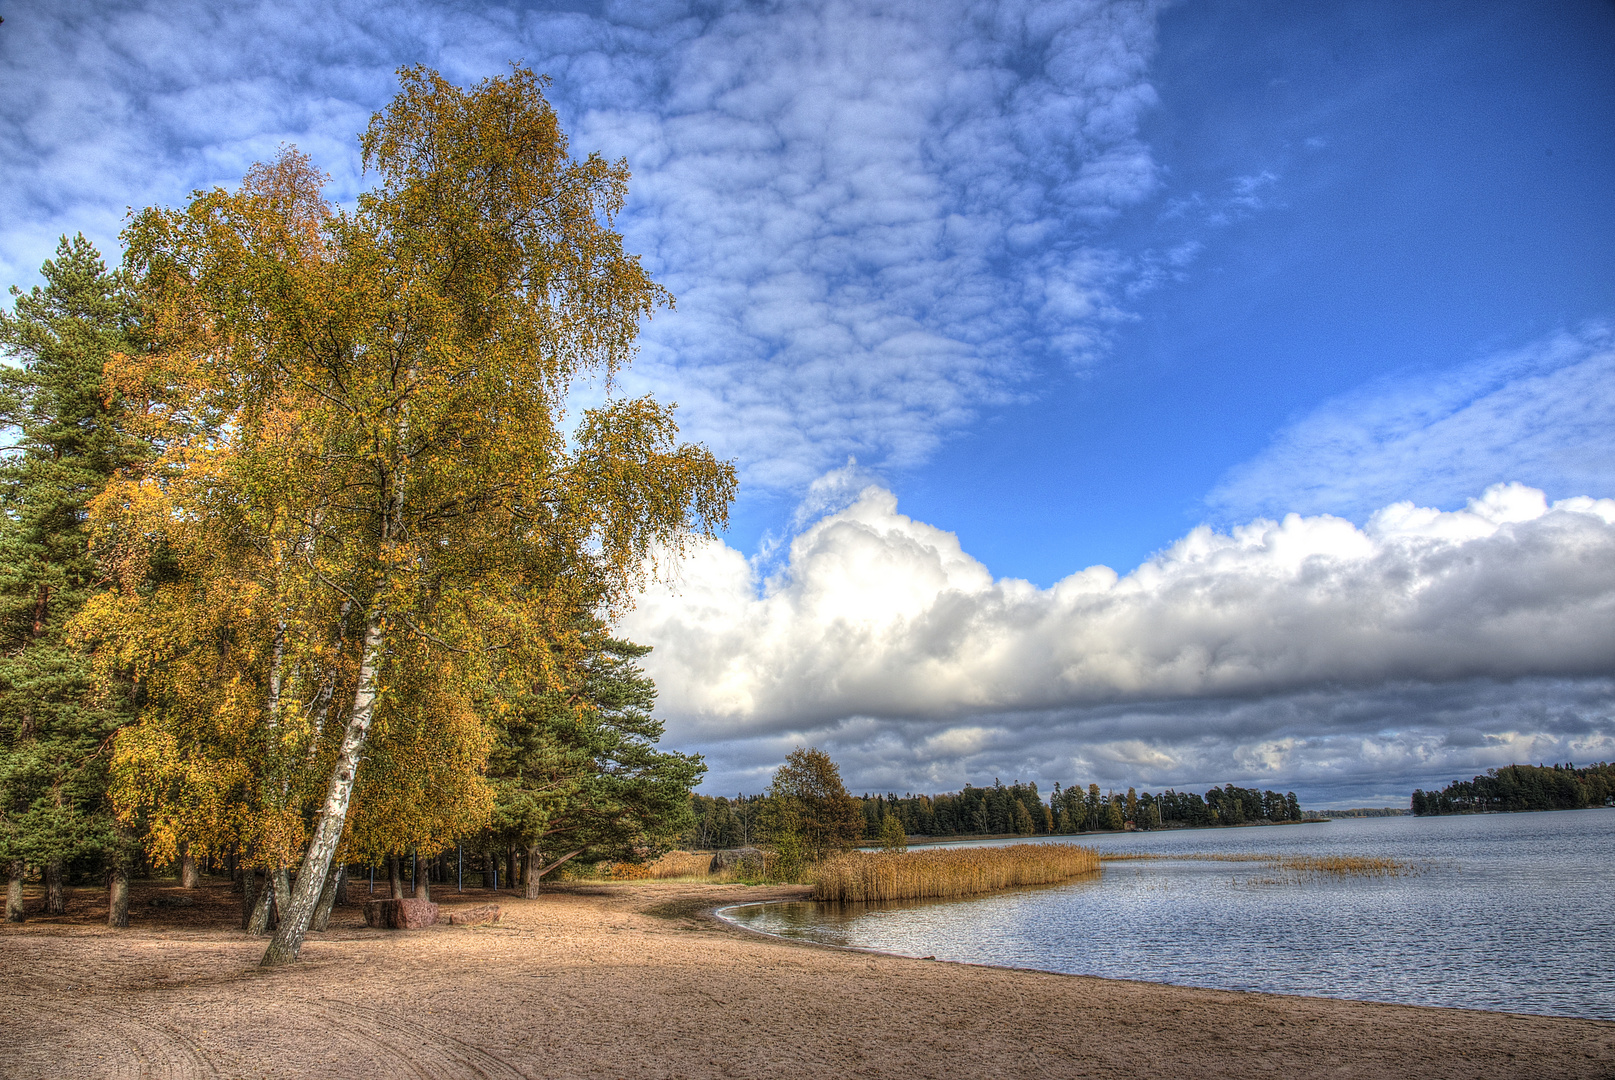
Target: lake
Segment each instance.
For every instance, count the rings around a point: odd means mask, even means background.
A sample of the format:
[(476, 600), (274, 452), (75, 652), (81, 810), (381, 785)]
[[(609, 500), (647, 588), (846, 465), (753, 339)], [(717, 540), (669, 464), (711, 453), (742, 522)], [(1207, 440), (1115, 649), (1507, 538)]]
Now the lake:
[[(1145, 861), (1107, 861), (1099, 878), (959, 901), (858, 905), (803, 903), (748, 905), (726, 910), (724, 916), (753, 930), (820, 943), (922, 957), (1184, 985), (1615, 1020), (1615, 809), (1558, 812), (1333, 820), (1326, 824), (1089, 835), (1043, 839), (1086, 844), (1101, 850), (1165, 856)], [(1399, 877), (1296, 875), (1260, 863), (1205, 861), (1185, 856), (1251, 854), (1380, 856), (1413, 863), (1417, 872)]]

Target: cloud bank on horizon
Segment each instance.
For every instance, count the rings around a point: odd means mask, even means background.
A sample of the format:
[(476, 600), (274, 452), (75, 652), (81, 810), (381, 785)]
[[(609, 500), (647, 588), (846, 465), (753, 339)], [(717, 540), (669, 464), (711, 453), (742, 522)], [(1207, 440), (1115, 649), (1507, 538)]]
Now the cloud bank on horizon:
[(1127, 575), (1091, 566), (1046, 589), (995, 577), (950, 534), (898, 513), (894, 495), (875, 485), (796, 536), (783, 569), (760, 581), (755, 563), (718, 541), (687, 562), (676, 586), (652, 591), (624, 624), (630, 636), (659, 644), (648, 662), (680, 742), (705, 745), (716, 761), (714, 787), (757, 786), (760, 770), (796, 742), (844, 749), (855, 786), (920, 790), (1002, 775), (1043, 781), (1179, 784), (1288, 782), (1363, 792), (1461, 762), (1608, 757), (1615, 747), (1609, 692), (1615, 636), (1615, 500), (1574, 497), (1549, 504), (1540, 490), (1504, 483), (1449, 512), (1398, 502), (1378, 510), (1362, 528), (1330, 515), (1255, 521), (1223, 533), (1201, 526)]

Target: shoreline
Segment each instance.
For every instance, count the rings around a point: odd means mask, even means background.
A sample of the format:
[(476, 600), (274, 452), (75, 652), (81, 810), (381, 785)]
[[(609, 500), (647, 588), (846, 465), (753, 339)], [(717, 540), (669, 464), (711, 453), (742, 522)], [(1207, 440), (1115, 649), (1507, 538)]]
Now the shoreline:
[(310, 935), (300, 964), (268, 973), (255, 968), (265, 942), (218, 922), (236, 912), (226, 884), (207, 887), (201, 910), (148, 907), (151, 896), (179, 892), (159, 882), (139, 885), (134, 927), (120, 932), (90, 925), (94, 905), (80, 904), (77, 916), (0, 927), (0, 984), (10, 988), (0, 1019), (8, 1076), (346, 1077), (747, 1077), (802, 1073), (903, 1077), (958, 1076), (1226, 1077), (1231, 1070), (1356, 1077), (1615, 1076), (1615, 1022), (1204, 989), (904, 957), (778, 938), (729, 923), (715, 913), (722, 906), (806, 898), (804, 887), (636, 882), (563, 884), (528, 902), (507, 892), (442, 890), (437, 898), (447, 909), (497, 900), (506, 914), (496, 926), (400, 932), (364, 929), (358, 907), (339, 908), (329, 932)]

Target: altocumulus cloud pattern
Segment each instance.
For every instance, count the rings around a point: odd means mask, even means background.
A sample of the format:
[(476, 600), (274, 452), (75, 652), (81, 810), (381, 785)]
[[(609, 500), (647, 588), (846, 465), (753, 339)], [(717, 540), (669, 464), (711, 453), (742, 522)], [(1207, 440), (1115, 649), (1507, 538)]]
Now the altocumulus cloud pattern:
[(900, 467), (921, 461), (982, 404), (1016, 394), (1038, 364), (1087, 364), (1119, 315), (1113, 299), (1145, 269), (1093, 240), (1096, 226), (1157, 190), (1156, 165), (1136, 129), (1157, 100), (1146, 75), (1155, 44), (1156, 4), (1136, 0), (811, 2), (604, 3), (570, 11), (496, 4), (260, 3), (187, 0), (62, 0), (6, 23), (14, 81), (0, 97), (0, 152), (9, 162), (0, 201), (0, 268), (15, 282), (31, 276), (60, 233), (83, 230), (110, 251), (126, 206), (179, 202), (191, 188), (232, 183), (282, 141), (295, 142), (333, 175), (334, 196), (349, 200), (361, 187), (353, 136), (394, 91), (397, 65), (423, 61), (462, 83), (501, 72), (513, 57), (555, 78), (551, 94), (579, 151), (626, 157), (635, 176), (622, 224), (630, 247), (678, 297), (678, 316), (652, 321), (624, 389), (678, 399), (686, 432), (739, 459), (748, 487), (795, 491), (851, 453), (874, 465)]

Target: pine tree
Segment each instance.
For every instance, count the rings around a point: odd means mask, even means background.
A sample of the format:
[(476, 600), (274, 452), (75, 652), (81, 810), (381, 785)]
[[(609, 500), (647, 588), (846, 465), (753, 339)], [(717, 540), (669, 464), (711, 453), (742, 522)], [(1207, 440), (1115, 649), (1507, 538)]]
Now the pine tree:
[(1112, 791), (1107, 798), (1104, 818), (1107, 828), (1118, 831), (1124, 828), (1125, 823), (1122, 799)]
[[(572, 685), (562, 690), (526, 687), (496, 709), (498, 733), (488, 766), (495, 790), (494, 831), (505, 842), (522, 848), (527, 860), (526, 893), (536, 897), (542, 876), (572, 857), (631, 859), (657, 854), (692, 823), (690, 792), (706, 770), (699, 756), (656, 749), (664, 725), (652, 715), (656, 694), (653, 682), (636, 664), (651, 648), (612, 638), (597, 619), (583, 637), (590, 654)], [(713, 825), (734, 832), (726, 799), (720, 813), (714, 806)]]
[[(97, 696), (90, 662), (69, 641), (68, 623), (97, 589), (98, 575), (85, 524), (86, 504), (103, 490), (112, 474), (139, 454), (117, 425), (117, 406), (103, 397), (103, 367), (116, 352), (134, 352), (134, 307), (120, 277), (108, 273), (96, 249), (82, 235), (60, 242), (56, 257), (41, 267), (45, 284), (24, 293), (13, 287), (14, 312), (0, 312), (0, 348), (22, 367), (0, 366), (0, 422), (18, 434), (0, 462), (0, 856), (8, 865), (17, 902), (7, 916), (20, 921), (20, 881), (29, 863), (45, 869), (49, 908), (60, 911), (63, 864), (76, 856), (101, 855), (119, 874), (126, 866), (129, 846), (113, 820), (107, 802), (107, 739), (130, 715), (125, 696)], [(120, 925), (128, 915), (114, 904), (109, 921)]]

